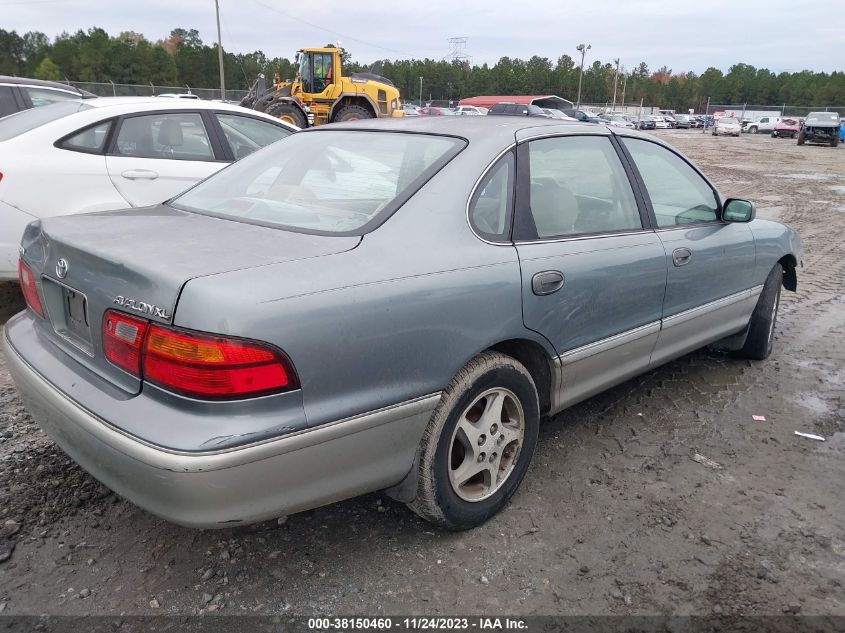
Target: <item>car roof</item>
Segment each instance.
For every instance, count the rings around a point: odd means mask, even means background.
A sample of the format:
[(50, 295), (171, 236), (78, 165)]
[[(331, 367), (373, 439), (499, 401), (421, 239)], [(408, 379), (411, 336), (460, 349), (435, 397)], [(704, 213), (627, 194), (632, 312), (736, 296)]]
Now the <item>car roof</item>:
[(96, 96), (91, 93), (80, 89), (71, 85), (59, 82), (50, 81), (20, 77), (0, 75), (0, 84), (13, 85), (24, 85), (38, 87), (43, 87), (57, 89), (75, 93), (87, 98)]
[(334, 129), (357, 130), (377, 130), (422, 133), (457, 136), (467, 139), (470, 143), (489, 140), (504, 143), (512, 143), (515, 137), (524, 138), (535, 135), (560, 133), (573, 134), (586, 132), (594, 134), (599, 133), (610, 133), (606, 126), (538, 117), (512, 116), (488, 116), (474, 117), (439, 117), (389, 118), (358, 120), (353, 123), (333, 124), (310, 129), (305, 132)]
[[(208, 109), (237, 112), (243, 114), (250, 114), (256, 117), (280, 121), (274, 117), (261, 112), (223, 102), (198, 99), (188, 99), (149, 97), (137, 97), (125, 96), (123, 97), (101, 97), (85, 100), (86, 105), (99, 109), (115, 110), (114, 114), (119, 115), (128, 112), (137, 112), (161, 110), (175, 110), (182, 109), (187, 110)], [(295, 130), (294, 126), (287, 126)]]

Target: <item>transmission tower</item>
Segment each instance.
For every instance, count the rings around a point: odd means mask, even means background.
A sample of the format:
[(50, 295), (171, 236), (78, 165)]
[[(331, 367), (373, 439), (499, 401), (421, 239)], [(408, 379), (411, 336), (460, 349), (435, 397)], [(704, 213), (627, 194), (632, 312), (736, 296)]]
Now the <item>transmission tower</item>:
[(446, 61), (459, 61), (465, 66), (470, 67), (472, 63), (472, 57), (468, 55), (466, 49), (468, 37), (460, 36), (462, 37), (453, 37), (446, 39), (450, 46), (450, 52), (443, 59)]

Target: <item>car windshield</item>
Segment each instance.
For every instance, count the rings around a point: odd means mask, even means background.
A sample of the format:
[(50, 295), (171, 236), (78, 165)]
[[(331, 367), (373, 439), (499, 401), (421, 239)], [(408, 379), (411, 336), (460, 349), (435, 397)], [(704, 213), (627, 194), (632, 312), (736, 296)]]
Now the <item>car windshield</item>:
[(293, 135), (253, 154), (216, 174), (171, 201), (176, 208), (311, 233), (361, 235), (382, 222), (465, 146), (465, 141), (453, 137), (403, 133), (336, 130), (316, 130)]
[(806, 122), (807, 124), (820, 123), (835, 123), (839, 122), (839, 117), (837, 113), (827, 112), (820, 112), (818, 113), (810, 113), (807, 117)]
[(11, 139), (45, 124), (93, 107), (80, 101), (72, 100), (67, 100), (22, 111), (0, 118), (0, 142)]
[(733, 125), (738, 123), (737, 119), (733, 117), (722, 117), (719, 121), (720, 124), (728, 124)]

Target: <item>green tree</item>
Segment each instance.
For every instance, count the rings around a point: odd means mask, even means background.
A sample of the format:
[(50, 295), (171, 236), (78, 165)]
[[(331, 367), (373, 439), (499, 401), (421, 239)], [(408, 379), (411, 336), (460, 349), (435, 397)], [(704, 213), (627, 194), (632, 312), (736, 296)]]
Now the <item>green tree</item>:
[(48, 57), (44, 57), (34, 73), (34, 77), (38, 79), (56, 81), (63, 79), (59, 67)]

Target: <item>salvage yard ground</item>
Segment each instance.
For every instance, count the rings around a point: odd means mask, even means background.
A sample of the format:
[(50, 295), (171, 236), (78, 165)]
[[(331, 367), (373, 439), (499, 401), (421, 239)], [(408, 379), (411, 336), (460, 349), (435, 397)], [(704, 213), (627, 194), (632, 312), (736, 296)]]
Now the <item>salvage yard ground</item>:
[[(465, 533), (436, 532), (402, 505), (374, 494), (250, 528), (198, 532), (168, 524), (120, 499), (94, 481), (54, 446), (24, 412), (0, 353), (0, 533), (0, 555), (14, 542), (12, 556), (0, 565), (0, 608), (4, 614), (284, 613), (289, 614), (678, 614), (845, 614), (845, 270), (845, 148), (811, 147), (759, 134), (727, 139), (683, 130), (656, 132), (684, 151), (729, 195), (753, 199), (760, 215), (787, 222), (801, 231), (806, 253), (796, 293), (784, 292), (774, 354), (768, 362), (741, 361), (715, 352), (699, 351), (561, 413), (542, 427), (538, 451), (522, 488), (504, 511), (482, 527)], [(22, 306), (13, 287), (0, 285), (0, 323)], [(825, 443), (794, 435), (796, 430), (826, 437)]]

